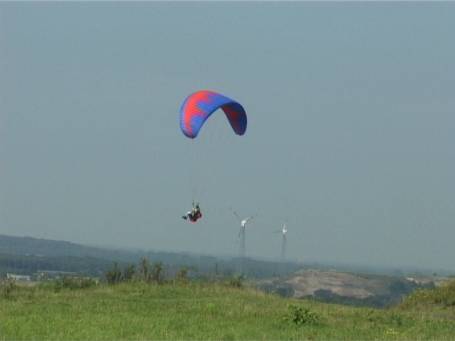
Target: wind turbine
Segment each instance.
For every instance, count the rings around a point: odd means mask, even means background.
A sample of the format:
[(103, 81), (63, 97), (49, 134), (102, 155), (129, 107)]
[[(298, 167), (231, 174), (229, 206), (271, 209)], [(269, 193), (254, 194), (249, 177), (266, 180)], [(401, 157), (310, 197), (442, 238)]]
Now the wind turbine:
[(238, 237), (240, 240), (239, 256), (240, 256), (242, 264), (242, 271), (241, 271), (243, 274), (243, 263), (246, 256), (246, 228), (249, 223), (253, 220), (255, 216), (249, 216), (243, 219), (236, 212), (231, 209), (232, 212), (240, 223), (240, 229), (238, 235)]
[(286, 235), (288, 231), (286, 224), (287, 223), (283, 223), (281, 230), (277, 231), (274, 232), (277, 233), (281, 233), (282, 237), (281, 248), (281, 260), (284, 261), (286, 257), (286, 248), (287, 240)]

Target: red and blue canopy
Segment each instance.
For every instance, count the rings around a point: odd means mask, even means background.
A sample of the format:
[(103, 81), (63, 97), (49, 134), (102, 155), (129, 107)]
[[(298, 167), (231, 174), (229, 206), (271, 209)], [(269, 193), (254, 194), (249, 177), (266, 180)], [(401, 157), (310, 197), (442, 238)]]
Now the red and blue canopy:
[(180, 127), (185, 136), (191, 138), (195, 138), (206, 121), (217, 109), (221, 108), (224, 112), (232, 128), (236, 134), (241, 135), (245, 133), (247, 126), (247, 118), (246, 113), (241, 104), (221, 94), (208, 90), (201, 90), (189, 95), (184, 101), (180, 109)]

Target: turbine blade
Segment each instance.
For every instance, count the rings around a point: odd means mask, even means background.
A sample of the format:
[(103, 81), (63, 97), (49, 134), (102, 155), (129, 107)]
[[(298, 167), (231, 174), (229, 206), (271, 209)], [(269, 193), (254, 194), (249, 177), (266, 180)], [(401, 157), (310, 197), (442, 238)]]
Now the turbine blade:
[(234, 211), (231, 207), (230, 209), (231, 211), (240, 222), (241, 219), (239, 215), (238, 215), (236, 211)]

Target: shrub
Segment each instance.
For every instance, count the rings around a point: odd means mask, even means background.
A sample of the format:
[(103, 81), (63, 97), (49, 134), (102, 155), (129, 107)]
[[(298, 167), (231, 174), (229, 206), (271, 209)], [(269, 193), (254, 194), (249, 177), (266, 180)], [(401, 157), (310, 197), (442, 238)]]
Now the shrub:
[(163, 269), (164, 271), (163, 264), (160, 262), (155, 262), (152, 267), (150, 276), (152, 281), (156, 282), (157, 283), (162, 283), (164, 279)]
[(229, 286), (237, 288), (242, 288), (243, 286), (243, 281), (244, 279), (242, 275), (232, 277), (229, 281)]
[(319, 323), (320, 319), (319, 315), (311, 311), (307, 308), (300, 306), (291, 304), (288, 307), (289, 310), (286, 316), (283, 317), (284, 321), (292, 323), (298, 326), (307, 325), (314, 325)]
[(107, 279), (108, 284), (116, 284), (120, 282), (122, 278), (122, 273), (117, 263), (114, 263), (113, 268), (109, 270), (105, 273), (106, 281)]
[(150, 263), (148, 259), (149, 258), (143, 257), (140, 262), (139, 267), (138, 273), (140, 277), (143, 281), (148, 282), (150, 279)]
[(13, 280), (7, 280), (0, 280), (0, 296), (5, 298), (9, 298), (14, 290), (18, 287), (17, 286)]
[(402, 308), (407, 308), (419, 306), (432, 305), (439, 305), (445, 307), (451, 307), (455, 306), (455, 281), (452, 280), (440, 286), (433, 289), (419, 289), (415, 291), (404, 299), (401, 305)]
[(125, 267), (122, 274), (122, 280), (125, 281), (131, 281), (133, 278), (136, 272), (135, 265), (131, 264)]
[(78, 289), (83, 289), (91, 287), (97, 285), (97, 281), (95, 279), (84, 277), (80, 277), (64, 276), (64, 277), (56, 280), (55, 283), (55, 288), (57, 291), (61, 289), (69, 289), (73, 290)]
[(176, 281), (180, 282), (181, 283), (187, 283), (188, 281), (188, 275), (189, 269), (186, 267), (181, 267), (176, 274)]
[(402, 315), (393, 312), (389, 315), (388, 320), (389, 324), (393, 325), (397, 327), (402, 327), (405, 321)]

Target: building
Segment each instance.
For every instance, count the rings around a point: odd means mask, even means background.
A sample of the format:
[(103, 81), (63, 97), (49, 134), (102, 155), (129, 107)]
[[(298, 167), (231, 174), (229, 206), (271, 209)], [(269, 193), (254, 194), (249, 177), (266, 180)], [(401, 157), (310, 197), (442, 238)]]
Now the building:
[(10, 273), (7, 273), (6, 276), (7, 279), (10, 280), (18, 281), (23, 282), (27, 282), (31, 281), (31, 276), (27, 275), (22, 275)]

